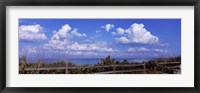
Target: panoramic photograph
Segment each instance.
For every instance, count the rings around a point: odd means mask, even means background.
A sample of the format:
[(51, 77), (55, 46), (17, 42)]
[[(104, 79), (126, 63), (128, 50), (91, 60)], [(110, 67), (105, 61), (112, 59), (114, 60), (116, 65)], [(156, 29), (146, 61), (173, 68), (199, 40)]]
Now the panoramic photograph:
[(88, 19), (90, 18), (84, 19), (77, 18), (69, 19), (47, 19), (43, 18), (39, 19), (29, 19), (19, 19), (18, 31), (19, 43), (19, 74), (181, 74), (181, 19), (125, 19), (121, 18), (115, 19), (110, 18), (104, 19), (96, 18)]

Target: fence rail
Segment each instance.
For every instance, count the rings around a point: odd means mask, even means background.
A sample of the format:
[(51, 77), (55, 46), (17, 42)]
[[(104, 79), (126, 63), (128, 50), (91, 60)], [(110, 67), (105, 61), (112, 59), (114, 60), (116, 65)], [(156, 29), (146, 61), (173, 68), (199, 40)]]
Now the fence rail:
[[(61, 67), (45, 68), (26, 68), (23, 70), (28, 71), (43, 71), (58, 70), (65, 70), (65, 73), (68, 74), (68, 70), (70, 69), (85, 68), (92, 68), (90, 67), (95, 68), (100, 68), (113, 67), (113, 71), (102, 72), (98, 72), (94, 74), (107, 74), (116, 73), (131, 72), (143, 71), (145, 74), (148, 69), (146, 68), (146, 64), (145, 62), (140, 64), (123, 65), (119, 65), (113, 64), (113, 65), (97, 66), (88, 66), (72, 67), (68, 67), (68, 63), (67, 62), (66, 67)], [(158, 65), (164, 65), (179, 64), (175, 66), (171, 66), (167, 68), (170, 68), (172, 70), (176, 70), (177, 68), (181, 68), (180, 64), (182, 63), (180, 62), (161, 62), (163, 63), (158, 63)], [(116, 71), (117, 66), (118, 67), (143, 67), (143, 69), (129, 70), (124, 70)]]

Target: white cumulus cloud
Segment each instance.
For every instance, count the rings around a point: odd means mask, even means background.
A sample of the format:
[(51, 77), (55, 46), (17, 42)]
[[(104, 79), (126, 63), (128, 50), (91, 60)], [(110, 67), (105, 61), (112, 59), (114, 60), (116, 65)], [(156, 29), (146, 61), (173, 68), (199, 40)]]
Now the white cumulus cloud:
[(62, 37), (65, 38), (70, 35), (67, 33), (72, 29), (68, 24), (64, 24), (66, 25), (63, 25), (61, 29), (59, 29), (59, 31), (54, 34), (57, 34)]
[(19, 38), (25, 40), (46, 40), (47, 38), (45, 34), (43, 32), (43, 28), (38, 24), (34, 25), (21, 25), (19, 28)]
[(61, 50), (66, 49), (66, 46), (68, 42), (68, 40), (66, 39), (61, 40), (59, 39), (53, 38), (55, 39), (51, 38), (51, 40), (48, 40), (50, 41), (46, 44), (44, 46), (45, 49), (56, 49)]
[(82, 51), (92, 51), (107, 52), (113, 52), (115, 51), (111, 48), (107, 47), (106, 46), (102, 44), (103, 45), (94, 43), (90, 44), (80, 44), (77, 42), (75, 42), (75, 43), (69, 46), (66, 47), (71, 50)]
[(111, 33), (113, 36), (118, 34), (115, 32), (111, 32)]
[(119, 35), (123, 35), (125, 32), (125, 30), (121, 28), (117, 28), (116, 30), (118, 34)]
[(66, 49), (67, 46), (69, 42), (69, 39), (73, 37), (73, 36), (80, 37), (86, 37), (86, 34), (84, 33), (82, 34), (78, 32), (78, 28), (77, 30), (76, 28), (72, 30), (72, 28), (67, 24), (63, 25), (58, 31), (54, 31), (53, 34), (53, 35), (50, 39), (47, 44), (44, 45), (44, 48), (47, 49), (57, 49), (61, 50)]
[(72, 28), (67, 24), (66, 24), (62, 26), (63, 27), (58, 30), (59, 31), (54, 31), (53, 35), (54, 33), (53, 38), (55, 35), (60, 37), (61, 38), (71, 38), (73, 36), (80, 37), (84, 37), (88, 36), (84, 33), (82, 34), (78, 32), (78, 29), (74, 28), (72, 31)]
[[(125, 37), (123, 36), (119, 38), (116, 38), (117, 41), (123, 43), (133, 43), (148, 44), (154, 44), (159, 42), (159, 38), (156, 36), (152, 35), (149, 31), (145, 29), (143, 24), (141, 24), (135, 23), (131, 25), (128, 29), (124, 30), (122, 28), (117, 30), (119, 33), (117, 33), (121, 35), (125, 33), (129, 34)], [(125, 40), (126, 42), (123, 41)]]
[(101, 26), (101, 28), (105, 28), (105, 31), (109, 32), (113, 27), (114, 29), (114, 25), (112, 24), (106, 24), (105, 26)]
[(122, 36), (124, 37), (116, 38), (114, 39), (117, 41), (123, 43), (130, 43), (130, 40), (126, 37)]
[(77, 29), (75, 29), (70, 33), (74, 36), (81, 37), (86, 37), (86, 34), (84, 33), (82, 34), (77, 31)]

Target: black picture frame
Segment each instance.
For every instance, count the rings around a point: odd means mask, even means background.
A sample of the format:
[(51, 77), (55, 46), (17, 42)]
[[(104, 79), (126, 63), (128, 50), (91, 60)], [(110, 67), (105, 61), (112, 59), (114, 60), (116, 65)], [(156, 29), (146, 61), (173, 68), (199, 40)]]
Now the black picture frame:
[[(0, 0), (0, 30), (0, 82), (0, 91), (3, 93), (30, 93), (34, 92), (41, 93), (79, 93), (83, 92), (88, 93), (86, 92), (91, 93), (95, 92), (98, 93), (102, 92), (107, 93), (113, 92), (118, 93), (171, 93), (200, 93), (200, 62), (199, 64), (200, 58), (198, 56), (200, 52), (199, 48), (200, 33), (199, 34), (200, 28), (200, 1), (198, 0)], [(6, 46), (6, 6), (75, 6), (73, 5), (84, 6), (193, 6), (195, 7), (194, 12), (195, 24), (194, 22), (195, 34), (195, 38), (194, 36), (195, 42), (195, 57), (194, 55), (195, 60), (194, 73), (195, 71), (194, 81), (195, 79), (194, 85), (196, 86), (192, 87), (161, 87), (163, 88), (155, 87), (146, 87), (148, 88), (142, 87), (137, 88), (119, 87), (111, 87), (91, 88), (89, 87), (85, 88), (81, 87), (65, 88), (61, 87), (57, 88), (56, 87), (52, 88), (44, 87), (43, 88), (39, 87), (31, 87), (27, 88), (21, 87), (6, 87)]]

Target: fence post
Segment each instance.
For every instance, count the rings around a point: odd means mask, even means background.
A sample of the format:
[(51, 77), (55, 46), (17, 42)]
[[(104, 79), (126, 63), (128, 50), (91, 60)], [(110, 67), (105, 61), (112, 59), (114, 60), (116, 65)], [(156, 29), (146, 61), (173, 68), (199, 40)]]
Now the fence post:
[(146, 74), (146, 65), (144, 61), (143, 66), (144, 64), (143, 70), (144, 68), (144, 74)]
[(68, 62), (66, 62), (66, 67), (65, 74), (68, 74)]
[(113, 71), (114, 69), (113, 73), (116, 74), (116, 63), (114, 61)]

